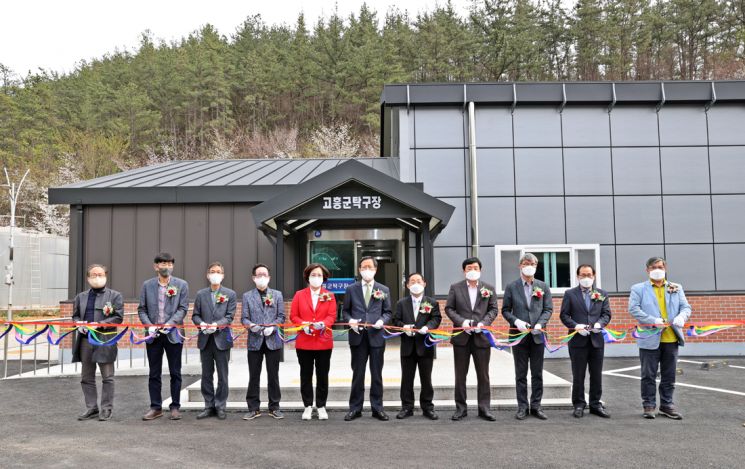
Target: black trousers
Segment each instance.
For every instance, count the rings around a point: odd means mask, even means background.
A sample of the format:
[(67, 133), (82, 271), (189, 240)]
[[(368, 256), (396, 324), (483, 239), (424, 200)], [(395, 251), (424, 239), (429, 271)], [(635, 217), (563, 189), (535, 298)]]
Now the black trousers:
[(260, 379), (262, 364), (266, 357), (267, 382), (269, 406), (269, 411), (279, 409), (279, 404), (281, 399), (281, 395), (278, 372), (281, 355), (281, 349), (271, 350), (266, 346), (266, 342), (263, 342), (261, 348), (257, 351), (248, 350), (249, 383), (246, 398), (249, 411), (259, 410), (260, 406)]
[(644, 407), (656, 407), (656, 376), (658, 368), (660, 372), (659, 394), (660, 398), (660, 407), (674, 407), (673, 395), (675, 387), (678, 352), (679, 346), (677, 342), (673, 343), (660, 343), (659, 347), (655, 350), (639, 349), (641, 366), (641, 395)]
[[(532, 336), (528, 336), (520, 343), (512, 348), (516, 378), (516, 395), (519, 409), (540, 409), (543, 392), (543, 378), (542, 378), (544, 355), (544, 343), (536, 344)], [(531, 376), (531, 386), (532, 390), (529, 404), (527, 393), (527, 378), (528, 368), (530, 368)]]
[(414, 383), (416, 371), (418, 366), (421, 387), (420, 392), (420, 406), (423, 411), (429, 411), (434, 409), (433, 401), (434, 393), (432, 381), (433, 357), (419, 357), (415, 351), (410, 356), (401, 356), (401, 370), (402, 370), (400, 395), (402, 404), (402, 409), (409, 410), (413, 410), (415, 397), (414, 392)]
[[(229, 390), (228, 379), (228, 365), (230, 358), (230, 349), (224, 350), (220, 350), (217, 346), (213, 335), (210, 335), (204, 349), (200, 350), (200, 354), (202, 369), (201, 390), (205, 403), (205, 408), (225, 409), (228, 397)], [(216, 368), (218, 379), (217, 391), (215, 393), (214, 382), (214, 374)]]
[(180, 343), (174, 344), (169, 341), (166, 335), (161, 334), (154, 338), (151, 344), (146, 344), (146, 349), (149, 366), (149, 376), (148, 385), (151, 404), (150, 405), (151, 409), (159, 410), (162, 409), (162, 403), (161, 390), (162, 384), (161, 380), (163, 355), (165, 354), (167, 359), (170, 377), (170, 389), (172, 401), (169, 408), (180, 408), (180, 394), (182, 381), (181, 372), (181, 356), (183, 345)]
[(470, 338), (468, 343), (463, 346), (453, 346), (455, 377), (455, 387), (454, 391), (456, 407), (456, 411), (463, 412), (467, 410), (467, 398), (466, 381), (471, 357), (473, 357), (474, 367), (476, 371), (477, 379), (477, 392), (478, 408), (479, 412), (485, 412), (490, 410), (490, 389), (489, 366), (491, 352), (491, 348), (486, 348), (476, 347), (473, 338)]
[(585, 376), (589, 366), (590, 383), (589, 390), (589, 406), (594, 409), (601, 407), (602, 385), (602, 375), (604, 352), (604, 347), (596, 348), (589, 341), (586, 345), (578, 347), (569, 346), (569, 352), (573, 377), (572, 392), (572, 401), (575, 408), (579, 407), (584, 408), (588, 404), (585, 400), (584, 390)]
[(349, 405), (350, 411), (361, 411), (363, 406), (364, 400), (365, 370), (369, 358), (370, 365), (369, 365), (371, 381), (370, 388), (370, 402), (373, 411), (379, 412), (383, 411), (383, 391), (382, 370), (384, 362), (384, 356), (385, 346), (381, 347), (370, 347), (366, 333), (362, 332), (362, 342), (356, 346), (350, 346), (351, 352), (351, 365), (353, 372), (352, 385), (350, 394)]
[(314, 368), (315, 368), (316, 378), (315, 401), (318, 409), (326, 406), (328, 394), (328, 379), (332, 349), (322, 350), (306, 350), (296, 349), (300, 371), (300, 389), (304, 407), (308, 407), (313, 405), (314, 398), (313, 385), (312, 381)]

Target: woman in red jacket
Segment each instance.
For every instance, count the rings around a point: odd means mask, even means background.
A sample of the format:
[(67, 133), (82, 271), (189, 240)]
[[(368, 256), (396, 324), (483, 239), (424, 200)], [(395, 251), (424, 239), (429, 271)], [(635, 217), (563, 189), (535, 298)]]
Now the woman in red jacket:
[(330, 328), (334, 324), (337, 314), (335, 295), (321, 286), (328, 280), (330, 273), (326, 267), (317, 263), (312, 263), (305, 268), (303, 275), (308, 287), (295, 293), (292, 303), (290, 317), (292, 324), (303, 324), (304, 328), (299, 333), (295, 344), (300, 370), (300, 388), (305, 409), (302, 415), (302, 420), (310, 420), (312, 415), (313, 394), (312, 377), (315, 364), (316, 380), (316, 406), (319, 420), (328, 420), (328, 414), (325, 408), (328, 394), (328, 378), (333, 341), (333, 335)]

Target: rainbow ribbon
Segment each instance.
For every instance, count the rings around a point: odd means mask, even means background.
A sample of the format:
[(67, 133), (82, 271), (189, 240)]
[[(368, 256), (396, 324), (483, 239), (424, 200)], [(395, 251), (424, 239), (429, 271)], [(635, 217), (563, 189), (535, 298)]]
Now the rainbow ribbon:
[(712, 334), (725, 330), (737, 327), (737, 325), (717, 325), (699, 326), (691, 325), (687, 331), (687, 335), (691, 337), (705, 337)]
[[(37, 331), (29, 330), (18, 324), (14, 324), (15, 334), (15, 338), (18, 343), (22, 345), (28, 345), (39, 336), (48, 330), (49, 326), (48, 324), (44, 326), (41, 330)], [(24, 339), (24, 335), (30, 335), (28, 339)]]
[[(63, 334), (59, 335), (59, 333), (54, 325), (50, 325), (47, 334), (47, 342), (51, 345), (55, 346), (59, 345), (64, 338), (74, 332), (78, 328), (72, 328), (68, 331)], [(58, 335), (57, 339), (53, 339), (53, 335)]]
[(1, 339), (7, 335), (13, 327), (13, 324), (8, 324), (6, 328), (0, 335), (0, 339)]
[[(105, 332), (97, 331), (93, 328), (87, 327), (88, 331), (87, 335), (88, 341), (91, 345), (98, 346), (110, 346), (114, 345), (125, 335), (129, 328), (125, 327), (122, 331), (118, 333), (114, 332)], [(109, 340), (103, 340), (99, 338), (99, 334), (104, 335), (117, 334)]]

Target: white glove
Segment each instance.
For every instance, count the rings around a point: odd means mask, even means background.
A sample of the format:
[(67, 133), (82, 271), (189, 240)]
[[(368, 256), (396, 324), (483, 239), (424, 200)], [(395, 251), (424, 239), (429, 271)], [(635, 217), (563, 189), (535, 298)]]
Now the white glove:
[(311, 329), (310, 328), (310, 324), (312, 323), (305, 321), (307, 322), (303, 322), (303, 329), (304, 333), (308, 335), (312, 335)]
[(516, 319), (515, 322), (515, 327), (521, 332), (527, 332), (529, 328), (529, 324), (524, 321), (520, 319)]
[(378, 319), (373, 326), (375, 329), (379, 330), (383, 328), (384, 323), (382, 319)]
[(359, 319), (357, 319), (351, 318), (349, 321), (349, 326), (352, 331), (358, 334), (360, 333), (358, 323), (359, 325)]
[(471, 328), (470, 330), (471, 324), (471, 320), (469, 319), (465, 319), (462, 323), (461, 327), (463, 328), (464, 332), (468, 333), (466, 334), (471, 334), (472, 332)]
[(574, 327), (575, 331), (579, 333), (580, 335), (585, 336), (589, 335), (589, 331), (587, 330), (588, 326), (589, 325), (583, 324), (578, 324)]
[(319, 331), (323, 331), (325, 328), (326, 327), (324, 322), (323, 321), (320, 321), (312, 323), (313, 328)]
[(542, 329), (542, 328), (541, 324), (536, 324), (533, 328), (533, 329), (532, 333), (536, 335), (540, 334)]
[(665, 324), (664, 320), (661, 318), (655, 318), (654, 326), (657, 327)]
[(593, 332), (594, 332), (598, 333), (602, 331), (602, 327), (600, 323), (598, 322), (596, 322), (593, 327), (592, 333)]
[(158, 328), (154, 326), (150, 326), (152, 327), (148, 327), (148, 333), (149, 335), (153, 335), (158, 333)]
[(427, 334), (429, 330), (427, 326), (426, 325), (424, 326), (418, 330), (418, 333), (422, 335), (426, 335)]
[(481, 333), (482, 331), (482, 327), (485, 325), (481, 322), (479, 322), (474, 330), (475, 333)]
[(209, 334), (212, 334), (217, 332), (218, 328), (217, 326), (218, 326), (216, 322), (212, 322), (211, 326), (208, 331)]
[(262, 327), (256, 324), (251, 323), (251, 324), (249, 327), (250, 331), (254, 333), (258, 333), (261, 332), (262, 328)]
[(682, 329), (685, 325), (685, 319), (680, 314), (673, 319), (673, 324), (678, 327)]
[(275, 329), (275, 327), (274, 326), (264, 327), (263, 334), (264, 336), (268, 337), (272, 335)]
[(415, 326), (412, 324), (408, 325), (404, 325), (403, 327), (403, 331), (407, 336), (411, 337), (415, 335), (412, 329)]
[[(86, 334), (88, 333), (88, 329), (84, 326), (79, 326), (78, 329), (78, 333), (82, 334)], [(77, 321), (76, 324), (87, 324), (87, 321)]]

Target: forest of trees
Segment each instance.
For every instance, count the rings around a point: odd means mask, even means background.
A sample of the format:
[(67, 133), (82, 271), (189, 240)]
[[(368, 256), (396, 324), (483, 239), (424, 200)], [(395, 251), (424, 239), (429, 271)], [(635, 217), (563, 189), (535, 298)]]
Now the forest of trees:
[[(309, 19), (300, 14), (293, 24), (268, 25), (258, 16), (249, 17), (227, 37), (208, 24), (176, 42), (157, 41), (145, 31), (136, 51), (117, 51), (89, 62), (80, 62), (73, 72), (61, 75), (41, 69), (23, 76), (0, 64), (0, 163), (17, 175), (30, 167), (30, 182), (18, 211), (26, 225), (49, 231), (59, 231), (53, 220), (65, 213), (45, 205), (46, 187), (104, 175), (145, 164), (176, 159), (258, 157), (290, 157), (378, 155), (379, 99), (384, 83), (468, 81), (706, 79), (740, 79), (745, 75), (745, 0), (580, 0), (572, 4), (561, 0), (481, 0), (472, 2), (467, 15), (460, 15), (449, 2), (414, 16), (394, 8), (379, 13), (363, 5), (354, 15)], [(8, 214), (7, 201), (0, 198), (0, 214)]]

